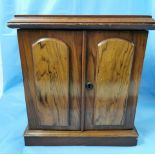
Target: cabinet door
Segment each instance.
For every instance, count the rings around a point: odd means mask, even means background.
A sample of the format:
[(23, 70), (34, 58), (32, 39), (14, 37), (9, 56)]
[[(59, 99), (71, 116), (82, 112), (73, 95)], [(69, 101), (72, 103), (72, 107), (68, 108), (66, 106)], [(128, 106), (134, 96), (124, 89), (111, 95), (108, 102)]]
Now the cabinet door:
[(86, 109), (85, 120), (85, 129), (94, 129), (117, 128), (125, 128), (126, 113), (127, 107), (128, 94), (130, 83), (131, 73), (133, 61), (134, 54), (134, 50), (135, 46), (133, 42), (133, 34), (128, 31), (116, 32), (118, 31), (92, 31), (87, 33), (87, 37), (88, 39), (87, 44), (86, 77), (87, 87), (85, 93), (85, 105)]
[(64, 31), (42, 30), (19, 30), (18, 32), (21, 55), (25, 88), (25, 92), (26, 98), (28, 115), (29, 123), (29, 128), (34, 129), (49, 129), (72, 130), (80, 130), (80, 109), (81, 87), (81, 60), (82, 32), (74, 31)]

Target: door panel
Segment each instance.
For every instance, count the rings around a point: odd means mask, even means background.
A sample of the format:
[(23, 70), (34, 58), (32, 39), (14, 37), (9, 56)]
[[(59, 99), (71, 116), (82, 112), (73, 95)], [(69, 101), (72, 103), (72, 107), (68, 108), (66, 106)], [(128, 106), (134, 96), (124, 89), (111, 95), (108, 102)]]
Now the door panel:
[(35, 42), (32, 46), (32, 51), (34, 67), (34, 75), (36, 90), (37, 103), (38, 108), (38, 112), (42, 125), (68, 126), (69, 124), (68, 120), (69, 104), (69, 92), (68, 94), (69, 86), (69, 49), (67, 45), (63, 42), (57, 39), (53, 39), (45, 38)]
[(20, 52), (22, 61), (23, 73), (25, 84), (25, 91), (28, 113), (29, 129), (41, 129), (74, 130), (80, 130), (80, 113), (81, 91), (81, 60), (82, 38), (82, 32), (76, 31), (65, 31), (43, 30), (19, 30), (18, 34), (20, 46)]
[(94, 124), (97, 125), (119, 125), (123, 124), (124, 120), (124, 110), (126, 105), (126, 101), (128, 94), (128, 90), (130, 79), (130, 75), (133, 57), (133, 51), (134, 47), (133, 43), (127, 41), (122, 39), (115, 38), (113, 39), (108, 39), (99, 43), (98, 42), (97, 61), (96, 65), (95, 86), (96, 91), (95, 89), (96, 95), (95, 93), (94, 110)]
[[(117, 128), (122, 128), (124, 124), (125, 118), (126, 107), (127, 105), (128, 91), (130, 83), (130, 76), (132, 67), (134, 51), (134, 44), (132, 43), (132, 34), (127, 31), (122, 32), (110, 31), (111, 32), (103, 31), (102, 32), (96, 31), (91, 31), (93, 32), (88, 32), (87, 37), (88, 38), (87, 45), (87, 49), (86, 76), (86, 81), (93, 83), (94, 86), (93, 89), (86, 89), (85, 96), (86, 113), (85, 118), (85, 129), (94, 129)], [(131, 41), (126, 41), (130, 39)]]

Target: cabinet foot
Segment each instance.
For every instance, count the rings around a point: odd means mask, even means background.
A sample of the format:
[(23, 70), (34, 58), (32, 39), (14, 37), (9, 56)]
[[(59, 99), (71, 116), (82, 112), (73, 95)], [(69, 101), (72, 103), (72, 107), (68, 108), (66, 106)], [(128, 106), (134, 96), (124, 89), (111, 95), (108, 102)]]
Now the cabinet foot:
[(24, 135), (25, 143), (26, 146), (60, 146), (64, 145), (68, 146), (75, 145), (95, 146), (135, 146), (137, 143), (138, 134), (136, 130), (137, 129), (125, 130), (112, 130), (92, 131), (63, 131), (43, 130), (29, 130), (28, 127), (25, 131)]

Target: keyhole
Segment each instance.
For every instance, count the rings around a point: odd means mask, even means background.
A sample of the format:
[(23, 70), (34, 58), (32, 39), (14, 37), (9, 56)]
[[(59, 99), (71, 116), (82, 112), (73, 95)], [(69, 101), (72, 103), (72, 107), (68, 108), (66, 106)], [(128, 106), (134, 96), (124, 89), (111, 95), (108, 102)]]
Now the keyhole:
[(86, 87), (86, 88), (90, 90), (93, 89), (94, 86), (93, 85), (91, 82), (87, 82)]

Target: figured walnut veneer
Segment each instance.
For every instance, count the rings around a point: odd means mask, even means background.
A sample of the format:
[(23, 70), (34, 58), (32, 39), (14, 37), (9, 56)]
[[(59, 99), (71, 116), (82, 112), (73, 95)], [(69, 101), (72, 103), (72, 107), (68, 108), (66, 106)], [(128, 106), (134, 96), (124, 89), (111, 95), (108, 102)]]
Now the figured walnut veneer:
[(69, 106), (69, 49), (67, 45), (63, 42), (59, 40), (55, 39), (45, 39), (35, 42), (32, 46), (32, 51), (34, 67), (34, 77), (36, 89), (36, 94), (38, 113), (41, 124), (44, 125), (53, 126), (51, 125), (60, 126), (68, 126), (69, 124), (68, 120), (69, 120), (68, 116)]
[(97, 60), (96, 69), (95, 81), (96, 89), (94, 105), (94, 124), (97, 125), (120, 125), (124, 123), (124, 119), (126, 103), (126, 100), (128, 96), (128, 89), (130, 81), (130, 76), (131, 70), (134, 51), (134, 44), (125, 40), (121, 39), (113, 38), (112, 39), (108, 39), (99, 43), (98, 44)]

